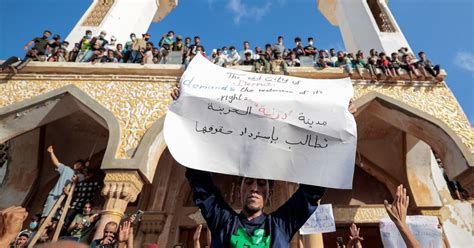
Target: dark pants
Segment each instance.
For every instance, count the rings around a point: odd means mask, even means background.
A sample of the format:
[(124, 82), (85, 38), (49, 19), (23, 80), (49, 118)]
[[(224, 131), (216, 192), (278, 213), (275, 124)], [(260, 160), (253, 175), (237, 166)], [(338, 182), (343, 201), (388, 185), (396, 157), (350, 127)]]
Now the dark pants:
[(426, 66), (424, 67), (426, 71), (432, 75), (433, 77), (437, 77), (435, 76), (439, 75), (440, 71), (440, 67), (439, 65), (435, 65), (432, 69), (431, 66)]
[(141, 63), (142, 59), (142, 56), (140, 52), (136, 50), (132, 50), (131, 53), (131, 54), (127, 62), (128, 63)]
[(0, 69), (3, 70), (7, 68), (11, 65), (12, 65), (17, 62), (21, 59), (15, 56), (12, 56), (10, 57), (0, 65)]

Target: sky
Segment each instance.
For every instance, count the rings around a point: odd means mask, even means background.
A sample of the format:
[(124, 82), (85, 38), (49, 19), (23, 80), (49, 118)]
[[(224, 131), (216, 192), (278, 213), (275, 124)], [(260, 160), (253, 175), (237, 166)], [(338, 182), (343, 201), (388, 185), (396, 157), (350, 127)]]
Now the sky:
[[(249, 40), (252, 48), (257, 45), (263, 46), (267, 43), (275, 44), (277, 36), (284, 35), (287, 46), (292, 45), (293, 37), (300, 36), (305, 40), (309, 36), (315, 37), (315, 46), (319, 48), (344, 50), (344, 44), (338, 28), (331, 25), (317, 9), (317, 0), (178, 0), (178, 6), (161, 22), (152, 24), (148, 30), (152, 35), (151, 39), (155, 44), (161, 35), (170, 30), (185, 37), (199, 35), (206, 50), (233, 45), (240, 49), (243, 40)], [(448, 73), (446, 81), (472, 124), (474, 119), (474, 0), (390, 0), (388, 5), (414, 52), (424, 50), (434, 64), (440, 64)], [(23, 46), (34, 37), (41, 36), (43, 30), (47, 29), (65, 38), (93, 0), (0, 0), (0, 60), (13, 55), (24, 56)]]

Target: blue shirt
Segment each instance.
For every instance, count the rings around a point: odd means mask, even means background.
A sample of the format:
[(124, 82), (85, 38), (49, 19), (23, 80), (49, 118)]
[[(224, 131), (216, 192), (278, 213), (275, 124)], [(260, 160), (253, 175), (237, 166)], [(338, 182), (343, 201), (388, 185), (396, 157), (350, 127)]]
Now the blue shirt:
[(193, 198), (196, 204), (201, 210), (201, 212), (212, 234), (211, 248), (237, 248), (241, 247), (256, 248), (271, 248), (289, 247), (290, 242), (295, 233), (300, 229), (316, 209), (318, 205), (317, 201), (325, 194), (325, 188), (315, 186), (301, 185), (299, 188), (287, 202), (274, 212), (270, 214), (263, 214), (253, 220), (248, 220), (243, 213), (236, 213), (225, 201), (220, 192), (213, 183), (211, 173), (187, 168), (186, 176), (193, 191)]
[(55, 170), (59, 172), (60, 176), (56, 184), (49, 193), (50, 195), (59, 196), (63, 193), (64, 186), (72, 182), (72, 178), (74, 174), (74, 170), (69, 167), (64, 165), (65, 164), (59, 164), (59, 166)]

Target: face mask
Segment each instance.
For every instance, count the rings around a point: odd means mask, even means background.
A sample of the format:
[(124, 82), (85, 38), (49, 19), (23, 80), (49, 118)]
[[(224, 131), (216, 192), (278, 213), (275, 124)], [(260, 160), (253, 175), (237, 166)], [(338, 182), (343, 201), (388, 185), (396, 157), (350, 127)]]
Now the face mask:
[(148, 41), (150, 39), (148, 38), (144, 38), (145, 41)]
[(87, 40), (88, 39), (91, 39), (92, 37), (92, 35), (86, 35)]
[(99, 37), (102, 39), (106, 36), (102, 34), (101, 33)]
[(308, 43), (311, 47), (313, 45), (313, 41), (309, 41)]
[(36, 221), (35, 222), (31, 222), (29, 225), (30, 230), (35, 230), (37, 228), (38, 224)]

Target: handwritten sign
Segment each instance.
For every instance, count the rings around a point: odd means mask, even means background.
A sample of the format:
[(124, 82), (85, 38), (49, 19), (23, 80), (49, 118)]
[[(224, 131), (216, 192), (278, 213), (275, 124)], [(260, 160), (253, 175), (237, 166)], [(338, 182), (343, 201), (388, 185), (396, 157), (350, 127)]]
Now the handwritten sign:
[(259, 74), (217, 67), (201, 56), (196, 56), (180, 79), (181, 91), (179, 99), (170, 105), (164, 124), (164, 136), (170, 152), (177, 161), (185, 166), (201, 170), (248, 177), (280, 180), (328, 187), (349, 189), (352, 185), (356, 145), (356, 127), (353, 115), (347, 110), (353, 91), (350, 79), (314, 80), (278, 75)]
[(319, 206), (316, 210), (306, 222), (300, 229), (300, 234), (305, 235), (319, 233), (323, 233), (334, 232), (336, 231), (336, 227), (332, 209), (332, 204), (324, 204)]
[[(443, 248), (442, 231), (439, 225), (438, 218), (434, 216), (407, 216), (407, 223), (410, 229), (422, 247), (431, 248)], [(389, 218), (385, 218), (380, 221), (380, 231), (383, 243), (385, 248), (407, 248), (397, 228), (393, 222)]]

